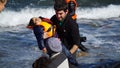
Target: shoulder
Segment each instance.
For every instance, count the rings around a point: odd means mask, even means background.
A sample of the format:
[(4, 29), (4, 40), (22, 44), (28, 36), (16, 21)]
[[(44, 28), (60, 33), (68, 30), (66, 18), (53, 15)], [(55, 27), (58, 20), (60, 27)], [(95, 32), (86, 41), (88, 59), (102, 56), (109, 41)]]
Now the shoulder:
[(78, 26), (78, 22), (77, 24), (76, 20), (73, 20), (68, 14), (67, 19), (65, 26), (69, 29), (75, 31), (76, 31), (76, 29), (80, 28)]
[(72, 19), (71, 15), (67, 15), (66, 19), (68, 24), (74, 25), (78, 25), (77, 24), (76, 20)]
[[(66, 61), (67, 57), (66, 58), (65, 54), (61, 53), (58, 55), (54, 57), (56, 58), (52, 58), (51, 61), (52, 61), (49, 65), (48, 67), (53, 68), (51, 67), (55, 68), (56, 66), (56, 68), (60, 66), (65, 60), (68, 65), (68, 61)], [(67, 66), (66, 64), (65, 66)]]
[(73, 17), (69, 14), (67, 14), (66, 19), (67, 21), (71, 22), (75, 22), (75, 20), (71, 18)]

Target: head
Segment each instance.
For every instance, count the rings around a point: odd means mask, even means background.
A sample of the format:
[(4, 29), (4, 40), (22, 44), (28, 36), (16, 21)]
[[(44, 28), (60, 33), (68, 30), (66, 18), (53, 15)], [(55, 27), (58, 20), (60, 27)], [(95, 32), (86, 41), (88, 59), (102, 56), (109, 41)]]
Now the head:
[(43, 56), (39, 58), (33, 63), (32, 67), (35, 68), (47, 68), (48, 64), (52, 61), (50, 59), (44, 56)]
[(60, 3), (59, 1), (55, 1), (54, 5), (54, 9), (56, 14), (56, 16), (59, 21), (63, 21), (66, 16), (68, 13), (68, 5), (65, 0), (60, 0)]
[(52, 54), (60, 52), (62, 52), (62, 46), (61, 42), (58, 38), (52, 37), (50, 38), (48, 38), (46, 44), (48, 45), (45, 45), (45, 46), (47, 50), (49, 55), (52, 56)]
[(0, 12), (4, 9), (6, 4), (7, 0), (0, 0)]

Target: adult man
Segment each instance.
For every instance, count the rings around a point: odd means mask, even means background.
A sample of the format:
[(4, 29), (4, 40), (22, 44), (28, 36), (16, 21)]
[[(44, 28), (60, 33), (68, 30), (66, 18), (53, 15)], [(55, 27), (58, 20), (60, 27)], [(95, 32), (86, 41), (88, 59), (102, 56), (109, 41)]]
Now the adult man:
[[(79, 47), (81, 50), (80, 45), (80, 38), (78, 24), (77, 25), (76, 21), (74, 21), (69, 13), (68, 8), (68, 4), (64, 1), (61, 0), (61, 2), (55, 2), (54, 6), (55, 12), (56, 13), (51, 19), (51, 20), (53, 23), (53, 25), (56, 25), (56, 29), (58, 36), (61, 40), (63, 44), (68, 48), (66, 49), (69, 49), (71, 54), (75, 54), (75, 53)], [(87, 51), (87, 49), (84, 50), (83, 48), (83, 51)]]
[(7, 0), (0, 0), (0, 12), (4, 9), (6, 4)]
[(76, 12), (77, 4), (76, 0), (54, 0), (55, 3), (59, 2), (60, 4), (61, 1), (65, 1), (68, 5), (69, 14), (70, 14), (73, 20), (76, 20), (77, 17)]

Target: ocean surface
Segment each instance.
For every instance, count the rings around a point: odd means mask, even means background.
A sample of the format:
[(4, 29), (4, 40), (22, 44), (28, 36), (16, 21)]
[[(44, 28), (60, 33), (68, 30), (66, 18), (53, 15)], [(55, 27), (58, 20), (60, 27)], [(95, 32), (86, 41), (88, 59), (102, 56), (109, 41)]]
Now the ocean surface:
[[(96, 68), (99, 66), (107, 66), (104, 68), (110, 68), (111, 64), (115, 62), (120, 61), (120, 15), (120, 0), (77, 0), (78, 4), (78, 7), (76, 12), (77, 14), (77, 22), (79, 26), (79, 30), (81, 35), (87, 37), (87, 41), (82, 43), (88, 48), (89, 48), (89, 55), (87, 56), (82, 56), (77, 58), (77, 60), (80, 64), (81, 65), (77, 68)], [(30, 18), (35, 17), (41, 16), (49, 18), (53, 15), (55, 14), (53, 7), (53, 0), (8, 0), (6, 7), (3, 12), (0, 13), (0, 68), (32, 68), (32, 64), (37, 58), (41, 56), (42, 53), (41, 52), (38, 48), (37, 44), (36, 39), (32, 31), (32, 30), (26, 28), (26, 27), (29, 22)]]

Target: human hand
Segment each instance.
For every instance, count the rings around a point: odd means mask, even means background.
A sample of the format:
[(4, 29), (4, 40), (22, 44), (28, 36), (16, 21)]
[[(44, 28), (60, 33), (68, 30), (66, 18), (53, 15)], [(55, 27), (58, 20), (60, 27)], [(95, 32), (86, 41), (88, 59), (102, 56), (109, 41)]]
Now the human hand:
[(73, 46), (70, 50), (71, 55), (72, 54), (76, 52), (78, 48), (78, 46), (77, 45), (73, 45)]
[(48, 32), (44, 32), (43, 37), (44, 39), (49, 38)]
[(47, 49), (45, 48), (42, 49), (42, 50), (45, 55), (47, 53)]

